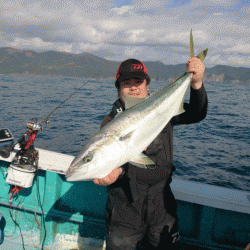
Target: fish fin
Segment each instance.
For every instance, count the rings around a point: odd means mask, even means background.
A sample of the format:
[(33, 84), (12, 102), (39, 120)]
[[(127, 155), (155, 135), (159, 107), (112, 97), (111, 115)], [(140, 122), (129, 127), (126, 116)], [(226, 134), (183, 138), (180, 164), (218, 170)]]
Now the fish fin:
[(180, 105), (176, 114), (174, 115), (178, 115), (183, 113), (184, 111), (185, 113), (184, 107), (183, 109), (184, 105), (184, 97)]
[(128, 109), (138, 104), (144, 100), (146, 98), (138, 98), (127, 94), (126, 96), (125, 94), (125, 109)]
[(131, 131), (125, 135), (124, 135), (119, 138), (120, 141), (125, 140), (131, 138), (131, 137), (133, 134), (135, 130), (134, 130), (132, 131)]
[(155, 165), (155, 163), (148, 157), (142, 153), (141, 154), (129, 161), (129, 163), (130, 163), (135, 166), (141, 168), (151, 168), (147, 166), (151, 165)]
[(192, 30), (191, 28), (190, 35), (190, 58), (194, 57), (194, 48), (193, 39)]
[[(190, 35), (190, 58), (194, 57), (194, 46), (193, 39), (192, 30), (191, 28)], [(202, 61), (204, 60), (208, 52), (208, 48), (198, 54), (196, 57), (200, 59)]]
[(200, 59), (202, 62), (204, 60), (208, 52), (208, 48), (198, 54), (196, 57)]

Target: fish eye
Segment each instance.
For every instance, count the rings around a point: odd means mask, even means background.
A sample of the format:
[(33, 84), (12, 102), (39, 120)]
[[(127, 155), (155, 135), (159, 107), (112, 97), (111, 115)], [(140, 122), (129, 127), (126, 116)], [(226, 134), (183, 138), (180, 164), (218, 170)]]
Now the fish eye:
[(87, 155), (87, 156), (83, 158), (83, 162), (86, 163), (90, 162), (92, 160), (93, 156), (91, 155)]

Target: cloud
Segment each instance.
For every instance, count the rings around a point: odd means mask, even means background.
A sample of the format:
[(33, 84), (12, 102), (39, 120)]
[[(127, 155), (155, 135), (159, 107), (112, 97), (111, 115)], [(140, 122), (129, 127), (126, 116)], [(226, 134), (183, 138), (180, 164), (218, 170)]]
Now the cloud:
[(62, 44), (57, 46), (57, 50), (61, 52), (68, 52), (68, 53), (72, 52), (72, 49), (73, 45), (71, 44)]
[[(157, 0), (120, 1), (106, 0), (70, 0), (66, 1), (46, 0), (3, 0), (0, 6), (0, 20), (2, 24), (0, 28), (0, 46), (12, 46), (16, 48), (28, 48), (36, 50), (54, 50), (78, 53), (85, 51), (90, 51), (96, 55), (115, 60), (121, 60), (130, 56), (137, 56), (146, 60), (159, 60), (165, 63), (179, 63), (185, 61), (189, 53), (189, 32), (192, 27), (196, 54), (208, 47), (209, 51), (210, 61), (216, 63), (226, 57), (230, 57), (232, 53), (237, 57), (237, 53), (249, 54), (250, 34), (249, 27), (250, 23), (249, 19), (250, 7), (245, 3), (234, 0), (207, 0), (206, 2), (198, 0), (179, 1)], [(217, 57), (220, 53), (221, 57)]]
[(134, 9), (134, 6), (123, 6), (119, 8), (116, 7), (111, 10), (113, 11), (119, 15), (122, 15), (128, 12), (129, 12)]
[(102, 30), (106, 30), (107, 32), (112, 31), (114, 32), (124, 28), (125, 26), (126, 28), (126, 23), (124, 21), (120, 20), (116, 20), (104, 19), (105, 20), (101, 20), (96, 23), (99, 25)]
[(27, 1), (23, 1), (19, 0), (14, 3), (11, 1), (5, 1), (2, 3), (0, 8), (2, 13), (1, 18), (2, 19), (4, 18), (6, 21), (11, 23), (14, 22), (18, 25), (23, 24), (33, 24), (42, 23), (54, 18), (55, 16), (51, 10), (47, 10), (42, 7), (42, 3), (38, 1), (37, 2)]
[(245, 53), (250, 54), (250, 44), (242, 42), (238, 43), (240, 42), (237, 42), (237, 45), (231, 48), (225, 49), (226, 52), (230, 52)]
[(136, 42), (145, 42), (146, 40), (145, 31), (144, 29), (135, 29), (137, 30), (133, 30), (126, 32), (129, 34), (128, 39), (128, 41), (133, 43)]
[(135, 57), (141, 56), (140, 55), (140, 53), (143, 52), (143, 47), (139, 47), (139, 46), (136, 47), (126, 46), (124, 53), (124, 55), (130, 58)]
[(212, 10), (222, 10), (234, 7), (238, 2), (238, 0), (206, 0), (206, 2), (199, 0), (194, 0), (190, 5), (190, 7), (194, 8), (198, 8), (201, 10), (210, 12)]
[(143, 9), (154, 9), (160, 7), (162, 7), (166, 5), (171, 3), (171, 1), (169, 0), (153, 0), (147, 1), (149, 0), (137, 0), (139, 1), (134, 1), (135, 10), (136, 9), (140, 10)]
[(91, 44), (93, 43), (79, 43), (79, 49), (80, 51), (84, 51), (88, 52), (93, 51), (100, 50), (100, 49), (105, 47), (105, 44), (103, 43)]
[(212, 63), (212, 64), (218, 61), (221, 56), (222, 55), (218, 54), (209, 58), (210, 63)]
[(52, 49), (54, 46), (54, 44), (50, 42), (46, 42), (42, 41), (42, 39), (38, 37), (33, 38), (27, 39), (15, 38), (13, 42), (9, 42), (9, 44), (8, 45), (15, 48), (19, 48), (20, 47), (28, 49), (39, 49), (40, 51), (41, 47), (43, 49)]
[(228, 65), (242, 67), (250, 67), (250, 56), (244, 56), (238, 57), (240, 56), (230, 56), (222, 59), (218, 59), (217, 61), (217, 64), (224, 65)]

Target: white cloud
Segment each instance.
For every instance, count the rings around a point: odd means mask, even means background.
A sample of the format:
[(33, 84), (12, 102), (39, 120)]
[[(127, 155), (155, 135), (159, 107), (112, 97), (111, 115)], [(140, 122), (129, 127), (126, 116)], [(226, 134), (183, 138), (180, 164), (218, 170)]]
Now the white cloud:
[(83, 24), (78, 27), (78, 28), (81, 33), (79, 34), (83, 37), (81, 38), (88, 40), (86, 41), (95, 42), (102, 42), (106, 40), (110, 37), (109, 33), (105, 31), (99, 30), (98, 27), (95, 27), (91, 25), (85, 25)]
[(238, 66), (245, 67), (250, 67), (250, 56), (246, 57), (248, 56), (243, 57), (241, 56), (242, 57), (236, 56), (228, 56), (230, 57), (226, 57), (226, 59), (221, 59), (217, 60), (217, 64), (224, 65), (236, 66), (240, 67)]
[(226, 6), (224, 5), (229, 6), (234, 5), (239, 1), (237, 0), (207, 0), (206, 3), (207, 5), (207, 3), (213, 5), (221, 5)]
[(211, 6), (213, 6), (217, 8), (218, 9), (223, 9), (228, 7), (233, 6), (237, 4), (238, 0), (206, 0), (206, 2), (199, 0), (194, 0), (193, 2), (192, 0), (191, 6), (202, 6), (205, 8), (203, 9), (208, 8)]
[(224, 14), (222, 13), (216, 12), (218, 13), (214, 13), (212, 14), (217, 16), (220, 15), (220, 16)]
[(71, 53), (72, 51), (72, 44), (64, 44), (60, 45), (57, 45), (57, 51), (64, 52), (66, 52)]
[(101, 20), (97, 22), (99, 25), (101, 29), (108, 31), (117, 31), (123, 29), (126, 25), (126, 23), (124, 21), (108, 19), (103, 19), (105, 20)]
[[(237, 1), (233, 0), (209, 0), (205, 2), (200, 0), (193, 0), (190, 4), (186, 4), (176, 7), (169, 0), (143, 0), (133, 1), (133, 4), (116, 8), (114, 0), (70, 0), (66, 1), (44, 0), (2, 0), (0, 7), (0, 20), (2, 24), (0, 28), (0, 46), (11, 46), (17, 48), (27, 48), (37, 50), (55, 50), (72, 52), (91, 51), (97, 55), (109, 58), (109, 53), (112, 60), (121, 59), (132, 56), (137, 56), (146, 60), (160, 60), (164, 62), (178, 63), (185, 58), (188, 53), (189, 39), (189, 32), (192, 27), (194, 37), (195, 51), (197, 52), (208, 47), (211, 60), (216, 63), (230, 55), (238, 53), (249, 54), (250, 35), (249, 6), (243, 6), (240, 10), (234, 7)], [(73, 45), (74, 43), (79, 45), (76, 49)], [(218, 58), (218, 54), (223, 55)]]
[(27, 3), (24, 1), (17, 1), (15, 4), (11, 3), (8, 4), (8, 1), (5, 1), (2, 6), (1, 4), (0, 10), (2, 14), (2, 18), (5, 17), (7, 22), (15, 21), (18, 24), (35, 24), (42, 23), (47, 21), (47, 19), (51, 19), (55, 18), (56, 12), (48, 11), (44, 10), (39, 2), (33, 3)]
[(128, 38), (128, 42), (129, 41), (133, 43), (140, 42), (145, 42), (146, 40), (145, 34), (145, 30), (143, 29), (139, 29), (135, 30), (131, 30), (126, 32), (129, 34)]
[(88, 24), (92, 21), (87, 19), (86, 20), (84, 13), (78, 9), (76, 9), (72, 15), (70, 17), (71, 21), (76, 24), (77, 24), (81, 23), (80, 24), (84, 22), (87, 24)]
[(171, 1), (167, 0), (136, 0), (138, 1), (134, 1), (134, 5), (136, 9), (153, 9), (158, 7), (162, 7), (166, 5), (167, 4), (171, 4)]
[[(154, 39), (157, 39), (159, 42), (164, 43), (169, 43), (167, 42), (174, 43), (179, 43), (189, 45), (190, 34), (190, 30), (184, 31), (178, 31), (170, 30), (172, 31), (164, 32), (166, 34), (163, 36), (159, 36)], [(194, 44), (197, 45), (202, 45), (208, 41), (209, 41), (209, 37), (207, 33), (203, 30), (193, 29), (192, 33), (194, 38)]]
[(220, 54), (217, 55), (209, 57), (210, 64), (211, 62), (212, 64), (217, 62), (218, 60), (221, 56)]
[(72, 23), (73, 24), (75, 25), (77, 32), (78, 41), (80, 42), (83, 40), (96, 43), (97, 42), (102, 42), (106, 40), (111, 36), (109, 31), (115, 30), (119, 28), (119, 23), (113, 20), (102, 19), (98, 20), (93, 20), (85, 16), (83, 11), (77, 10), (76, 10), (71, 17)]
[(246, 43), (243, 43), (239, 44), (239, 42), (237, 45), (231, 48), (225, 49), (226, 52), (232, 52), (245, 53), (249, 53), (250, 55), (250, 44)]
[(143, 50), (143, 48), (138, 46), (134, 47), (134, 46), (132, 47), (128, 46), (125, 48), (124, 55), (131, 58), (132, 57), (138, 57), (139, 55)]
[(19, 38), (15, 38), (13, 42), (9, 42), (9, 46), (17, 48), (35, 49), (52, 49), (54, 44), (50, 42), (46, 42), (42, 41), (42, 39), (38, 37), (34, 37), (36, 38), (25, 39)]
[(119, 8), (116, 7), (111, 9), (113, 11), (119, 15), (122, 15), (128, 12), (129, 12), (134, 9), (134, 6), (124, 6), (126, 5), (123, 6)]
[(91, 43), (79, 43), (79, 47), (81, 51), (87, 51), (85, 52), (95, 51), (100, 49), (106, 46), (105, 45), (104, 43), (99, 43), (95, 44)]

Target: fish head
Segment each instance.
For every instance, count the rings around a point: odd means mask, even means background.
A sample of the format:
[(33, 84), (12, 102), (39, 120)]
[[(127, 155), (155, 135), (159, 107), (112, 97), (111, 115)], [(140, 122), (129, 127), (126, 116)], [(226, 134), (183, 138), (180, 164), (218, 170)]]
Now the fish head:
[(105, 136), (99, 135), (101, 136), (96, 136), (90, 140), (88, 144), (84, 147), (74, 159), (71, 164), (66, 173), (66, 177), (67, 181), (79, 181), (90, 180), (98, 178), (102, 178), (106, 176), (115, 168), (120, 166), (120, 161), (122, 153), (121, 147), (117, 141), (113, 137), (109, 136)]

